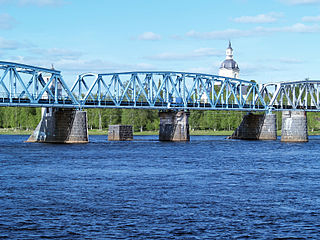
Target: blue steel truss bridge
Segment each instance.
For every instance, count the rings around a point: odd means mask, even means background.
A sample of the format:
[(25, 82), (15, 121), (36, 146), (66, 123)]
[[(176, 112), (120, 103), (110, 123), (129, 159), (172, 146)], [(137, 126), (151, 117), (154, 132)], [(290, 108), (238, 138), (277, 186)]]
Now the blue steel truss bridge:
[(77, 79), (71, 87), (67, 85), (62, 76), (60, 71), (10, 62), (0, 61), (0, 106), (74, 108), (78, 109), (89, 108), (126, 108), (172, 110), (226, 110), (249, 111), (270, 111), (293, 110), (320, 111), (320, 80), (310, 80), (260, 84), (255, 82), (201, 73), (171, 72), (164, 71), (108, 73), (87, 73), (79, 75)]

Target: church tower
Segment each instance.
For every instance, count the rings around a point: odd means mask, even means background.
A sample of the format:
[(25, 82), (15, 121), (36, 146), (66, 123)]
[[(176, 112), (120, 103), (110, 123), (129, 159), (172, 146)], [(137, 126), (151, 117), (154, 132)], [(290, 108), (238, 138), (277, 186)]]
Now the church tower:
[(229, 40), (229, 45), (227, 49), (226, 50), (226, 58), (221, 64), (219, 71), (219, 75), (221, 76), (233, 78), (239, 78), (239, 72), (240, 70), (237, 63), (233, 59), (233, 50), (231, 46), (231, 42)]

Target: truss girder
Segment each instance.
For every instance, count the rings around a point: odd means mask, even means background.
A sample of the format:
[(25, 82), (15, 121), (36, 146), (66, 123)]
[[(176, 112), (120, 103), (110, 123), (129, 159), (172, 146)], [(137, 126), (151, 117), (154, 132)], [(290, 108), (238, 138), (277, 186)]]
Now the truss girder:
[(267, 111), (292, 109), (293, 110), (320, 111), (320, 80), (309, 80), (289, 82), (271, 83), (259, 85), (253, 81), (249, 81), (207, 74), (180, 72), (129, 72), (100, 74), (90, 73), (80, 75), (70, 90), (62, 77), (60, 71), (15, 63), (0, 61), (0, 106), (80, 108), (130, 108), (153, 109), (179, 109), (218, 110), (261, 111)]
[(61, 75), (60, 71), (21, 64), (9, 62), (0, 61), (0, 106), (22, 106), (43, 107), (47, 106), (50, 107), (54, 106), (61, 107), (78, 107), (79, 105), (78, 101), (73, 95), (64, 81)]
[(320, 111), (320, 101), (319, 103), (320, 95), (320, 80), (306, 80), (302, 81), (285, 82), (275, 83), (269, 83), (262, 86), (260, 93), (266, 102), (270, 110), (284, 110), (286, 109), (299, 110), (303, 109), (307, 111)]
[(73, 86), (71, 91), (76, 97), (81, 106), (87, 108), (95, 107), (136, 108), (165, 109), (192, 109), (221, 110), (225, 109), (249, 111), (251, 110), (266, 111), (268, 107), (258, 89), (258, 85), (254, 82), (237, 79), (205, 74), (181, 72), (124, 72), (122, 73), (94, 74), (90, 73), (80, 75), (78, 79)]

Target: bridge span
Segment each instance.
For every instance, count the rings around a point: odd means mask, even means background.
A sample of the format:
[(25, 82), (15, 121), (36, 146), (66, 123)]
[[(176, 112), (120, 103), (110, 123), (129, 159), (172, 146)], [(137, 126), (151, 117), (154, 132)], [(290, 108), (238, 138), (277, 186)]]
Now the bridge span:
[[(73, 111), (88, 108), (122, 108), (145, 109), (156, 109), (169, 112), (176, 111), (186, 113), (190, 110), (231, 110), (251, 112), (261, 112), (271, 114), (272, 111), (282, 111), (290, 113), (289, 119), (293, 119), (291, 114), (299, 116), (307, 111), (320, 111), (320, 80), (309, 80), (260, 84), (253, 81), (231, 78), (208, 74), (164, 71), (108, 73), (86, 73), (80, 75), (70, 88), (63, 78), (60, 71), (17, 63), (0, 61), (0, 106), (21, 107), (41, 107), (52, 108), (56, 111), (64, 109), (70, 109), (69, 113)], [(163, 114), (164, 126), (178, 121), (176, 117), (168, 117)], [(239, 138), (243, 135), (239, 131), (232, 137)], [(181, 114), (183, 120), (187, 125), (187, 116)], [(258, 138), (254, 136), (248, 138)], [(254, 120), (260, 122), (263, 120)], [(51, 116), (53, 113), (51, 108)], [(256, 131), (253, 135), (257, 135)]]
[(62, 76), (60, 71), (15, 63), (0, 61), (0, 106), (40, 107), (73, 108), (81, 109), (86, 108), (143, 108), (147, 109), (172, 110), (223, 110), (254, 111), (280, 111), (289, 109), (293, 110), (320, 111), (320, 80), (310, 80), (274, 83), (259, 84), (255, 82), (200, 73), (174, 72), (161, 71), (157, 72), (131, 72), (98, 74), (94, 73), (81, 74), (71, 87), (67, 85)]

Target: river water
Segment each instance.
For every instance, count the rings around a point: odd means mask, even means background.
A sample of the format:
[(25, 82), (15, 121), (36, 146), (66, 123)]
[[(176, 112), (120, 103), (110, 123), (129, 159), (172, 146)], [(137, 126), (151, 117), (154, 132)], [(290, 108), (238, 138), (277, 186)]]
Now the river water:
[(320, 239), (320, 137), (311, 135), (309, 143), (283, 143), (279, 141), (250, 141), (228, 140), (221, 136), (191, 136), (191, 141), (179, 143), (167, 142), (159, 142), (156, 136), (136, 136), (133, 142), (108, 142), (106, 136), (90, 136), (90, 143), (73, 145), (24, 143), (28, 136), (16, 136), (0, 135), (0, 239), (7, 239), (183, 239), (239, 239), (252, 238), (267, 239), (280, 238), (303, 239), (307, 238)]

